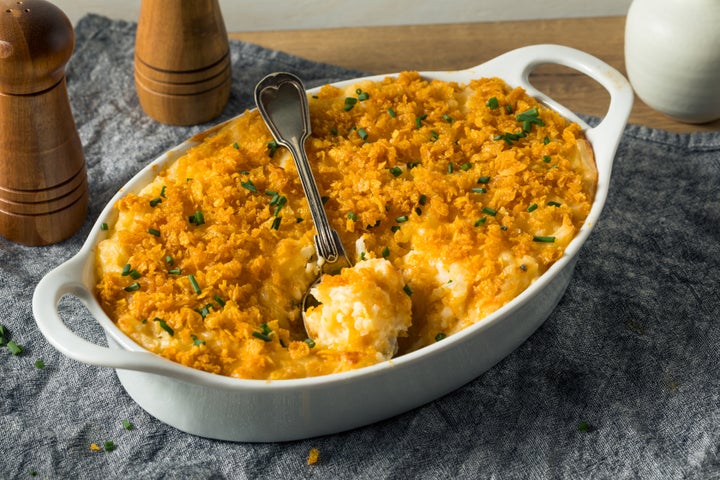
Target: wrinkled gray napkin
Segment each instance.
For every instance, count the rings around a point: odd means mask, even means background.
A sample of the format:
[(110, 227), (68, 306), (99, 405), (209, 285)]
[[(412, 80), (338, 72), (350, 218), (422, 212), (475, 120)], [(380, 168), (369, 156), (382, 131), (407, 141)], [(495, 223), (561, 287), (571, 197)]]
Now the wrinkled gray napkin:
[[(560, 305), (537, 333), (506, 359), (478, 379), (439, 400), (389, 420), (341, 434), (282, 444), (247, 444), (216, 441), (187, 435), (152, 418), (128, 397), (111, 369), (89, 366), (67, 359), (47, 343), (34, 324), (30, 303), (34, 288), (43, 275), (78, 251), (100, 211), (115, 192), (154, 157), (209, 125), (184, 128), (160, 125), (143, 115), (134, 91), (132, 61), (135, 25), (88, 15), (76, 25), (77, 48), (67, 70), (70, 99), (88, 163), (91, 205), (87, 221), (79, 233), (61, 244), (40, 248), (23, 247), (0, 239), (0, 321), (24, 351), (19, 357), (0, 346), (0, 478), (180, 478), (712, 478), (720, 478), (720, 375), (720, 292), (720, 133), (680, 135), (633, 126), (627, 127), (617, 155), (610, 194), (602, 217), (581, 254), (574, 277)], [(309, 86), (355, 76), (359, 73), (315, 63), (240, 42), (232, 42), (233, 88), (229, 106), (215, 124), (250, 107), (254, 83), (271, 71), (288, 70), (303, 76)], [(101, 328), (78, 306), (72, 302), (60, 304), (70, 327), (96, 343), (105, 344)], [(320, 449), (320, 462), (307, 466), (308, 451), (313, 447)], [(90, 444), (102, 445), (108, 440), (116, 445), (113, 451), (90, 451)], [(35, 368), (36, 359), (44, 360), (45, 368)]]

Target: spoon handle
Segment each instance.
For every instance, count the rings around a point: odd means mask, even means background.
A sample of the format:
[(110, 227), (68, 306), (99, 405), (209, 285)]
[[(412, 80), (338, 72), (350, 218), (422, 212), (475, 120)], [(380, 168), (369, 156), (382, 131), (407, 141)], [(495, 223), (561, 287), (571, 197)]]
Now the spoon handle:
[(311, 128), (307, 95), (300, 79), (290, 73), (277, 73), (269, 75), (259, 82), (255, 90), (255, 99), (261, 116), (269, 128), (276, 142), (289, 150), (294, 160), (309, 207), (312, 219), (316, 228), (315, 245), (318, 256), (332, 264), (343, 258), (349, 265), (346, 253), (337, 233), (330, 225), (303, 145), (311, 132)]

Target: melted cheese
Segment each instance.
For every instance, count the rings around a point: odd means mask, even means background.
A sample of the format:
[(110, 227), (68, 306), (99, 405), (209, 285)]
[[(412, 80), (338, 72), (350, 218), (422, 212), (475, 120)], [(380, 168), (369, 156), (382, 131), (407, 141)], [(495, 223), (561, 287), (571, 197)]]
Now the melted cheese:
[(129, 336), (149, 350), (190, 367), (235, 377), (270, 379), (314, 376), (358, 368), (387, 359), (396, 348), (401, 355), (481, 321), (527, 288), (560, 257), (585, 220), (593, 199), (597, 176), (592, 153), (578, 125), (570, 123), (517, 88), (511, 88), (499, 79), (477, 79), (466, 85), (424, 80), (414, 71), (377, 82), (363, 81), (344, 88), (326, 86), (309, 99), (313, 134), (305, 144), (332, 227), (337, 230), (356, 267), (319, 287), (316, 293), (326, 300), (315, 321), (320, 326), (314, 346), (307, 342), (299, 309), (303, 294), (318, 274), (310, 215), (293, 162), (285, 150), (274, 148), (270, 134), (255, 110), (248, 112), (222, 127), (164, 169), (140, 193), (127, 194), (116, 203), (117, 220), (96, 250), (97, 296), (108, 315)]

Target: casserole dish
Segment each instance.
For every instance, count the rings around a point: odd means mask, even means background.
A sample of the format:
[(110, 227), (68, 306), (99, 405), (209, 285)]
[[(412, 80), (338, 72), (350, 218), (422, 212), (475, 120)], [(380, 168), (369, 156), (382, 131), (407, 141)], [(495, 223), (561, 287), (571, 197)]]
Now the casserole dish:
[[(550, 314), (562, 296), (571, 278), (577, 254), (599, 217), (608, 191), (613, 158), (632, 106), (633, 96), (629, 84), (617, 71), (595, 58), (579, 51), (554, 45), (539, 45), (512, 51), (482, 65), (465, 70), (449, 72), (422, 72), (425, 78), (465, 83), (479, 77), (500, 77), (511, 86), (519, 86), (550, 108), (580, 125), (593, 148), (598, 170), (597, 190), (591, 210), (583, 226), (560, 259), (524, 292), (500, 309), (476, 324), (439, 342), (391, 360), (349, 372), (292, 380), (246, 380), (212, 374), (174, 363), (142, 348), (119, 330), (102, 309), (94, 294), (95, 279), (94, 254), (97, 244), (107, 235), (100, 225), (114, 221), (116, 201), (125, 194), (138, 191), (152, 180), (161, 167), (172, 162), (215, 129), (199, 135), (161, 156), (141, 171), (108, 203), (79, 253), (46, 275), (37, 286), (33, 299), (33, 311), (38, 327), (52, 345), (64, 354), (78, 361), (116, 369), (120, 381), (130, 396), (149, 413), (167, 424), (196, 435), (231, 441), (285, 441), (333, 433), (368, 424), (407, 411), (448, 393), (478, 376), (506, 356), (532, 334)], [(591, 128), (574, 114), (532, 87), (528, 76), (534, 68), (547, 62), (571, 67), (597, 80), (611, 94), (608, 113), (598, 126)], [(92, 344), (73, 333), (65, 324), (58, 311), (58, 303), (64, 295), (72, 295), (81, 300), (106, 333), (108, 347)], [(339, 86), (355, 83), (355, 79), (335, 84)], [(387, 75), (368, 77), (379, 81)]]

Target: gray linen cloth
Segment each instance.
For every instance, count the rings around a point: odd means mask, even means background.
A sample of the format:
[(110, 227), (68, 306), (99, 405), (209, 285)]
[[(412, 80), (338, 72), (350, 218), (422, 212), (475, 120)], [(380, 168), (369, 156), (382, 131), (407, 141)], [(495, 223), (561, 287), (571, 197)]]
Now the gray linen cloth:
[[(91, 204), (86, 224), (70, 240), (47, 247), (22, 247), (0, 238), (0, 322), (24, 351), (17, 356), (0, 346), (0, 478), (373, 478), (720, 478), (720, 326), (720, 133), (679, 135), (635, 126), (626, 128), (617, 156), (608, 202), (600, 221), (580, 255), (574, 278), (555, 312), (528, 341), (484, 375), (445, 397), (392, 419), (344, 433), (307, 440), (277, 444), (248, 444), (216, 441), (185, 434), (154, 419), (128, 397), (111, 369), (85, 365), (64, 357), (47, 343), (35, 325), (30, 304), (34, 288), (43, 275), (78, 251), (103, 206), (118, 189), (153, 158), (209, 125), (182, 128), (160, 125), (143, 114), (134, 91), (132, 61), (135, 25), (90, 15), (77, 23), (77, 48), (67, 70), (70, 99), (87, 159)], [(233, 88), (230, 102), (219, 122), (252, 106), (251, 94), (256, 81), (270, 71), (290, 70), (306, 78), (309, 86), (355, 76), (359, 73), (312, 62), (244, 43), (232, 42)], [(93, 342), (106, 344), (101, 330), (83, 309), (71, 302), (60, 305), (69, 326)], [(314, 465), (306, 465), (310, 448), (319, 448), (321, 459)], [(113, 441), (115, 450), (91, 451), (89, 445)], [(45, 368), (35, 368), (37, 359), (43, 359)], [(132, 429), (123, 428), (123, 419), (132, 423)]]

